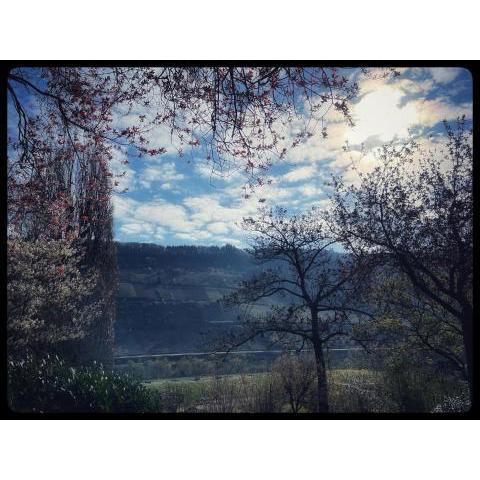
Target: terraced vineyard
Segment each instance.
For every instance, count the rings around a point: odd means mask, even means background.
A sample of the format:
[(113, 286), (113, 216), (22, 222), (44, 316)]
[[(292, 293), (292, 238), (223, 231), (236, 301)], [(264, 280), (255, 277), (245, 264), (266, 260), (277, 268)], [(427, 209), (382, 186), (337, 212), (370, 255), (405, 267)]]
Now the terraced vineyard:
[(116, 354), (159, 353), (166, 353), (182, 351), (199, 351), (208, 350), (212, 339), (227, 328), (232, 328), (238, 321), (236, 312), (225, 308), (217, 301), (232, 289), (245, 274), (253, 268), (250, 257), (244, 252), (233, 247), (205, 247), (192, 250), (192, 247), (163, 247), (154, 245), (134, 244), (118, 244), (119, 286), (117, 297)]

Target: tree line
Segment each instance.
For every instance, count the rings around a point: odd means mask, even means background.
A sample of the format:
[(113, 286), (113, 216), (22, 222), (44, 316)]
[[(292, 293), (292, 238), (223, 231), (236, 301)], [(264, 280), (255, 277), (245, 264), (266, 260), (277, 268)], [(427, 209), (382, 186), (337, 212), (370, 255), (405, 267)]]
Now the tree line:
[(244, 268), (249, 266), (250, 261), (250, 257), (246, 252), (231, 245), (227, 244), (223, 246), (198, 246), (192, 245), (164, 246), (160, 245), (128, 242), (130, 243), (117, 243), (116, 245), (118, 264), (120, 268), (124, 268), (157, 265), (163, 268), (187, 267), (192, 268), (205, 268), (212, 267), (223, 268), (229, 266), (233, 268)]

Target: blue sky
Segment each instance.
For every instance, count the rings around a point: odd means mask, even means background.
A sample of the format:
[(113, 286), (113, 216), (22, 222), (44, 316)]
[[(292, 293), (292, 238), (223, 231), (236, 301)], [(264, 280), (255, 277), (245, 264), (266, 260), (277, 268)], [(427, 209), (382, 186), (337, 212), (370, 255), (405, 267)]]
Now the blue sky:
[[(353, 161), (357, 170), (368, 171), (375, 166), (374, 148), (392, 140), (402, 140), (411, 134), (427, 143), (434, 143), (443, 132), (442, 119), (453, 120), (460, 115), (472, 116), (472, 81), (468, 70), (453, 68), (413, 68), (400, 69), (401, 75), (393, 79), (379, 80), (364, 79), (359, 81), (360, 93), (351, 110), (357, 126), (351, 128), (335, 113), (327, 115), (328, 137), (324, 140), (319, 131), (305, 143), (291, 149), (284, 160), (277, 160), (265, 176), (272, 181), (271, 185), (260, 187), (248, 198), (244, 198), (244, 187), (246, 180), (242, 173), (233, 171), (226, 175), (220, 175), (203, 159), (192, 151), (179, 158), (168, 133), (161, 130), (152, 131), (150, 137), (153, 147), (167, 147), (167, 153), (153, 158), (138, 158), (127, 150), (115, 152), (111, 168), (118, 173), (126, 171), (113, 195), (115, 239), (119, 241), (150, 242), (168, 245), (190, 244), (209, 245), (221, 245), (228, 243), (238, 246), (245, 246), (245, 237), (238, 224), (243, 216), (253, 215), (260, 206), (281, 205), (292, 211), (307, 209), (314, 205), (321, 207), (328, 206), (329, 189), (325, 184), (333, 173), (343, 173), (347, 181), (357, 181), (351, 167)], [(120, 111), (116, 121), (120, 127), (133, 119)], [(17, 121), (9, 116), (9, 134)], [(347, 140), (349, 145), (348, 154), (343, 148)], [(294, 136), (295, 124), (289, 133)], [(360, 153), (364, 143), (364, 155)], [(127, 186), (129, 191), (121, 193)]]
[[(360, 156), (361, 143), (368, 151), (388, 141), (405, 138), (411, 135), (430, 141), (443, 133), (442, 119), (453, 120), (462, 113), (471, 118), (472, 85), (470, 73), (466, 70), (453, 68), (413, 68), (403, 70), (398, 78), (386, 80), (365, 80), (360, 82), (360, 94), (353, 107), (356, 126), (351, 128), (334, 116), (328, 118), (329, 137), (325, 140), (319, 134), (290, 152), (284, 161), (277, 161), (267, 174), (273, 184), (258, 189), (248, 200), (242, 196), (245, 178), (238, 172), (225, 177), (220, 176), (201, 158), (187, 156), (180, 158), (172, 153), (151, 159), (130, 158), (126, 176), (121, 181), (120, 188), (129, 187), (128, 193), (114, 194), (114, 225), (116, 241), (150, 242), (168, 245), (188, 244), (217, 245), (231, 243), (237, 246), (245, 246), (245, 236), (237, 224), (244, 215), (253, 215), (259, 206), (276, 204), (288, 207), (292, 211), (306, 209), (314, 205), (322, 207), (328, 204), (328, 188), (325, 184), (331, 174), (343, 172), (349, 181), (356, 181), (349, 167), (353, 159), (358, 170), (367, 171), (375, 165), (375, 157), (369, 154)], [(344, 153), (345, 140), (349, 143), (350, 153)]]

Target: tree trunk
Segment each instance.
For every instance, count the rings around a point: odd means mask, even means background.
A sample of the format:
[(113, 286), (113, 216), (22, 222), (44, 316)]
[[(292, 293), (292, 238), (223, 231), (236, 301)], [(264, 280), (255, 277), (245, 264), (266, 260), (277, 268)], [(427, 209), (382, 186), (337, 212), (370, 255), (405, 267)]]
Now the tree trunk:
[(318, 341), (314, 341), (314, 348), (316, 364), (317, 376), (317, 380), (318, 412), (329, 412), (328, 397), (328, 393), (326, 372), (325, 365), (322, 342), (318, 338)]
[(462, 310), (462, 328), (464, 348), (465, 352), (466, 364), (466, 371), (469, 384), (470, 398), (473, 403), (473, 311), (470, 305), (465, 305)]
[(326, 373), (325, 362), (323, 351), (323, 345), (319, 334), (318, 315), (318, 311), (312, 307), (311, 309), (312, 331), (312, 341), (315, 354), (317, 378), (317, 402), (318, 400), (317, 408), (319, 413), (327, 412), (329, 411), (328, 398), (328, 393)]

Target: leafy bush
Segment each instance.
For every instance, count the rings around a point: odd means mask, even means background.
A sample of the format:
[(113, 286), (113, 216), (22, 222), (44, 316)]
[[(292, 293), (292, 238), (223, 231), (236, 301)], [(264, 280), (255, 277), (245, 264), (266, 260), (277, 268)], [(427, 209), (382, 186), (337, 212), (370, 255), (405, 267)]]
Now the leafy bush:
[(369, 412), (379, 412), (398, 411), (398, 406), (394, 402), (385, 387), (382, 373), (366, 369), (343, 369), (330, 371), (328, 376), (329, 386), (329, 400), (332, 412), (345, 412), (349, 413), (356, 412), (362, 413)]
[(29, 348), (39, 351), (58, 353), (58, 346), (66, 342), (83, 338), (89, 326), (99, 317), (101, 310), (101, 302), (93, 299), (92, 294), (98, 279), (94, 272), (82, 270), (80, 263), (82, 252), (64, 241), (48, 240), (27, 241), (18, 239), (9, 239), (7, 243), (7, 326), (8, 332), (7, 341), (10, 354), (18, 354)]
[(445, 398), (459, 395), (468, 388), (464, 379), (460, 378), (457, 372), (450, 369), (444, 370), (437, 368), (435, 364), (425, 361), (420, 357), (413, 356), (411, 352), (397, 352), (387, 357), (383, 371), (384, 387), (386, 391), (396, 405), (395, 410), (403, 412), (429, 412)]
[(145, 386), (128, 375), (120, 374), (105, 370), (102, 365), (97, 364), (87, 367), (72, 368), (57, 356), (47, 356), (41, 359), (29, 354), (24, 360), (10, 360), (8, 367), (8, 396), (10, 409), (19, 412), (144, 412), (154, 409), (153, 400)]
[(437, 404), (432, 410), (432, 413), (444, 413), (461, 412), (465, 412), (469, 410), (471, 406), (470, 400), (467, 392), (462, 392), (461, 394), (453, 396), (448, 396), (443, 399), (441, 403)]

